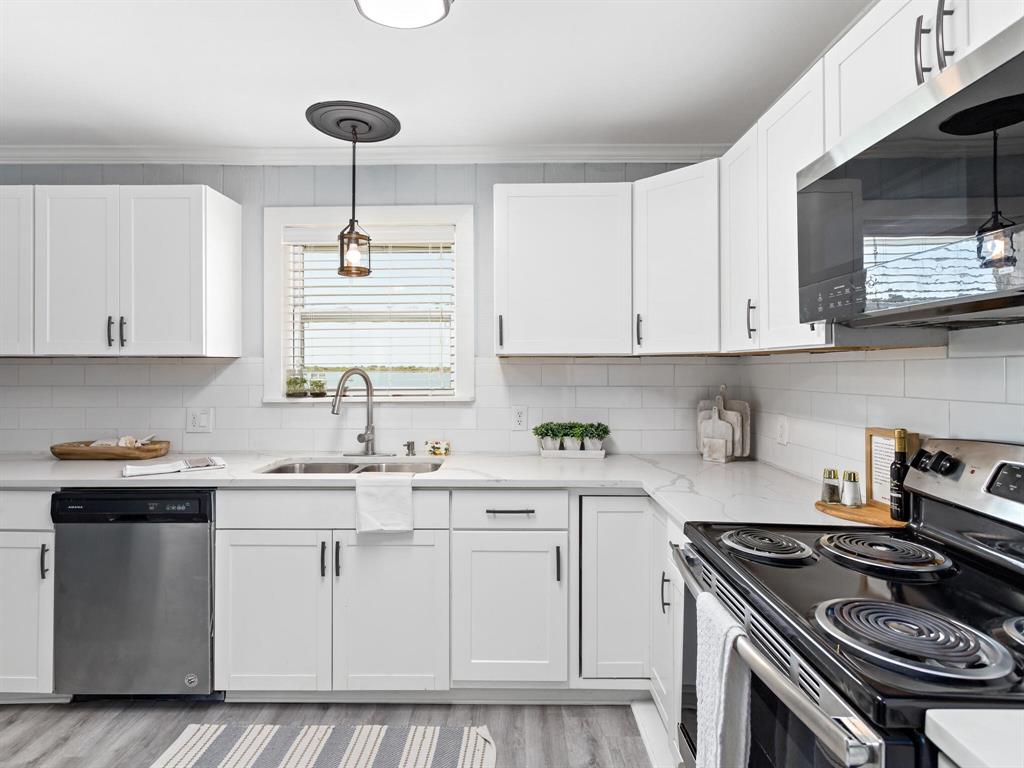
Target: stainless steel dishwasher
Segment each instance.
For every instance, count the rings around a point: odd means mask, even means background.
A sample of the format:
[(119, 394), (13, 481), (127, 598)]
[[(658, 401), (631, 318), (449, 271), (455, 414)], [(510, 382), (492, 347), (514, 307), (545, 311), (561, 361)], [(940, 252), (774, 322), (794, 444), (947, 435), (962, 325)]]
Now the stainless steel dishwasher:
[(54, 493), (50, 512), (55, 525), (54, 692), (65, 694), (128, 695), (207, 694), (212, 691), (212, 531), (214, 498), (212, 490), (146, 489), (120, 490), (70, 490)]

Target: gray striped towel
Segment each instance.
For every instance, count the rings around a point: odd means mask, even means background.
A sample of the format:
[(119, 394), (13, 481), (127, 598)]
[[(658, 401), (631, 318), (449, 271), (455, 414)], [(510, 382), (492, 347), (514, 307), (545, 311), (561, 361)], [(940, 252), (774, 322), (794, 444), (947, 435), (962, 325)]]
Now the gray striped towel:
[(470, 727), (349, 725), (317, 725), (299, 726), (191, 724), (150, 768), (494, 768), (496, 760), (495, 746), (486, 726)]

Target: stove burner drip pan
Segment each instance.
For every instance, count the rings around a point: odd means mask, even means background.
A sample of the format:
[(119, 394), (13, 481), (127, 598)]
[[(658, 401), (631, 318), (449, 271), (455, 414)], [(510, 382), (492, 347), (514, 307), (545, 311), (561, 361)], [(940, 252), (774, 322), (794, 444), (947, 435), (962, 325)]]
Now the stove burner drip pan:
[(818, 541), (818, 546), (825, 555), (841, 565), (858, 569), (908, 576), (938, 576), (951, 569), (953, 564), (949, 558), (934, 549), (884, 533), (858, 532), (824, 534)]
[(815, 556), (813, 550), (801, 541), (786, 535), (755, 528), (738, 528), (727, 532), (721, 536), (721, 543), (731, 550), (744, 557), (760, 562), (781, 565), (802, 565), (813, 560)]
[(818, 604), (813, 613), (820, 627), (846, 651), (875, 665), (921, 680), (942, 683), (987, 683), (1007, 679), (1014, 673), (1015, 663), (1009, 651), (996, 641), (966, 625), (933, 612), (891, 602), (863, 599), (837, 599)]

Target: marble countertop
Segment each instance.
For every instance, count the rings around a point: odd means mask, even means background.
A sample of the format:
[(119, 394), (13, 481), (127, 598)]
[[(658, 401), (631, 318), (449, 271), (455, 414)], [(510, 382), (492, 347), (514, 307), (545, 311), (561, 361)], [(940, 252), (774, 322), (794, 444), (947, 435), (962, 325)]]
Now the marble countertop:
[(941, 751), (960, 768), (1019, 768), (1024, 765), (1024, 710), (996, 710), (974, 709), (970, 710), (941, 709), (927, 711), (925, 734)]
[[(704, 463), (696, 454), (644, 455), (611, 455), (602, 460), (540, 458), (536, 455), (473, 455), (448, 456), (438, 471), (413, 475), (413, 487), (445, 489), (500, 488), (636, 489), (652, 497), (680, 523), (688, 520), (837, 525), (846, 522), (818, 512), (813, 506), (820, 490), (817, 483), (753, 460), (723, 464)], [(259, 470), (283, 459), (342, 460), (359, 461), (358, 457), (343, 459), (336, 454), (290, 456), (278, 453), (225, 454), (226, 469), (126, 478), (120, 477), (124, 461), (59, 461), (42, 455), (0, 457), (0, 490), (90, 487), (345, 488), (354, 488), (357, 476), (342, 474), (263, 474)], [(425, 461), (425, 457), (382, 459), (382, 461)], [(172, 461), (180, 456), (168, 455), (152, 463)]]

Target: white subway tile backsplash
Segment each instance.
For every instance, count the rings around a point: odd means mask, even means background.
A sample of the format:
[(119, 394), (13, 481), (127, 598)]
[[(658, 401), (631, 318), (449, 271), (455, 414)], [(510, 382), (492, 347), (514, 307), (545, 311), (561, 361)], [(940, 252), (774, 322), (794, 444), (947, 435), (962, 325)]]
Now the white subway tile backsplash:
[(113, 406), (117, 405), (118, 397), (118, 391), (116, 387), (110, 386), (77, 386), (75, 387), (63, 387), (59, 390), (56, 400), (60, 405), (70, 407), (92, 407)]
[(626, 409), (611, 408), (608, 413), (608, 426), (613, 429), (672, 430), (675, 426), (675, 413), (673, 409), (644, 408), (630, 408)]
[[(111, 428), (137, 431), (150, 428), (150, 409), (146, 407), (116, 407), (112, 408), (85, 408), (85, 428)], [(139, 437), (144, 436), (137, 434), (134, 436)]]
[(642, 391), (642, 407), (647, 408), (696, 408), (700, 401), (709, 398), (708, 387), (645, 387)]
[(18, 384), (28, 386), (46, 385), (61, 386), (68, 386), (83, 385), (85, 381), (85, 365), (21, 365), (18, 370)]
[(641, 408), (643, 397), (640, 389), (629, 387), (581, 387), (576, 390), (576, 404), (581, 407), (634, 408)]
[(129, 386), (117, 388), (117, 401), (119, 406), (133, 407), (138, 406), (163, 407), (177, 407), (182, 405), (182, 388), (178, 386)]
[(13, 386), (0, 388), (0, 406), (13, 407), (38, 407), (50, 405), (52, 401), (52, 389), (47, 386)]
[(908, 396), (936, 399), (1002, 402), (1006, 400), (1005, 371), (1005, 358), (950, 358), (937, 360), (907, 361), (906, 366), (906, 392)]
[(158, 407), (150, 409), (149, 422), (150, 428), (154, 430), (160, 430), (159, 438), (164, 440), (168, 439), (166, 430), (172, 429), (180, 431), (184, 429), (186, 422), (186, 410), (182, 407)]
[(608, 386), (672, 386), (675, 382), (675, 367), (671, 365), (659, 364), (633, 364), (631, 365), (622, 365), (610, 366), (608, 372)]
[(949, 411), (948, 402), (940, 400), (905, 398), (868, 397), (868, 419), (870, 426), (889, 427), (901, 426), (924, 435), (945, 436), (949, 434)]
[(1006, 375), (1007, 401), (1011, 403), (1024, 403), (1024, 357), (1006, 358)]
[(20, 408), (19, 413), (19, 428), (25, 429), (84, 428), (86, 421), (85, 410), (81, 408)]
[(1024, 405), (969, 402), (955, 402), (949, 402), (949, 436), (954, 437), (973, 439), (1003, 441), (1020, 443), (1024, 438)]
[(873, 360), (861, 362), (841, 362), (837, 364), (837, 391), (841, 393), (873, 395), (902, 396), (904, 392), (904, 360)]
[(797, 363), (789, 365), (790, 373), (790, 385), (793, 390), (819, 392), (837, 392), (837, 364), (828, 362), (814, 362), (812, 363)]
[[(859, 395), (820, 393), (810, 393), (810, 417), (816, 420), (838, 424), (845, 424), (855, 426), (866, 426), (868, 418), (866, 397)], [(794, 392), (794, 398), (799, 396)]]
[(949, 338), (949, 358), (971, 357), (1024, 356), (1024, 336), (1020, 325), (1011, 324), (1004, 326), (968, 329), (951, 332)]
[(85, 366), (85, 384), (92, 386), (103, 385), (123, 386), (128, 385), (149, 385), (151, 365), (134, 363), (118, 364), (114, 362), (106, 362), (98, 364)]

